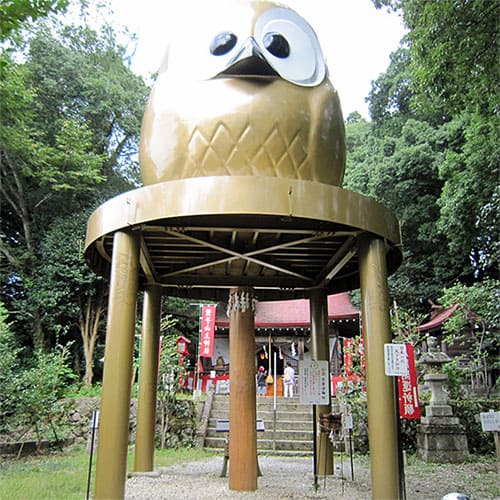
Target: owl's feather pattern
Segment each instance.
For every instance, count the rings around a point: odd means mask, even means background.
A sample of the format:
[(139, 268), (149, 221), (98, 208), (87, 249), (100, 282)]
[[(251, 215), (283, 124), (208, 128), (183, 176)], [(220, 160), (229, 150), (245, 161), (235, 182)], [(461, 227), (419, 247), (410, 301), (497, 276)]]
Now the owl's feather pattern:
[(251, 147), (251, 137), (254, 133), (254, 127), (248, 122), (236, 131), (232, 131), (223, 121), (215, 123), (215, 129), (204, 131), (202, 127), (196, 127), (188, 144), (188, 156), (184, 165), (184, 174), (180, 177), (185, 177), (193, 173), (197, 176), (208, 176), (213, 175), (214, 170), (225, 169), (225, 175), (265, 175), (278, 177), (303, 178), (301, 171), (307, 163), (308, 156), (307, 147), (307, 139), (299, 128), (288, 137), (286, 130), (282, 130), (279, 123), (274, 124), (268, 132), (265, 141), (256, 148)]

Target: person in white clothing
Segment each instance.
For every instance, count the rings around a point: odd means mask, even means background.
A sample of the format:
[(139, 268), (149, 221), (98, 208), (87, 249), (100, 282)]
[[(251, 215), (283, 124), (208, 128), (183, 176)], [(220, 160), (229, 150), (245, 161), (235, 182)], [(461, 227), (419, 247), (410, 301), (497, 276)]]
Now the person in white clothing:
[(284, 371), (284, 397), (294, 397), (295, 374), (295, 371), (288, 362)]

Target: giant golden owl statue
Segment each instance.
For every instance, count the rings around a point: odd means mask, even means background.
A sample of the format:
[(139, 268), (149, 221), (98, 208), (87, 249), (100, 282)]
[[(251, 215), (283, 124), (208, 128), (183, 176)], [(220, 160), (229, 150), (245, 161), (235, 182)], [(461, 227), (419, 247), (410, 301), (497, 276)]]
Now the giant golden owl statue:
[(198, 3), (191, 11), (191, 16), (207, 20), (195, 29), (187, 19), (179, 19), (180, 33), (171, 40), (145, 111), (141, 133), (140, 155), (141, 175), (145, 185), (185, 178), (228, 175), (235, 176), (267, 176), (314, 181), (334, 185), (341, 185), (345, 166), (345, 142), (343, 118), (337, 93), (328, 78), (327, 68), (317, 37), (308, 23), (294, 11), (282, 5), (266, 1), (233, 1), (227, 2), (205, 1), (200, 4), (211, 10), (205, 14)]

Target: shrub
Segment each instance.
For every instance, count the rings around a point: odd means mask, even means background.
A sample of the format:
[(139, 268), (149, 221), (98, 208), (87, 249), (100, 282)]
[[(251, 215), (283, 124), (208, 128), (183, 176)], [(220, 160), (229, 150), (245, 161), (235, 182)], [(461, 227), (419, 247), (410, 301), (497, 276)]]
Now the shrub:
[[(482, 431), (479, 414), (493, 409), (497, 409), (500, 405), (498, 400), (459, 399), (450, 401), (453, 411), (453, 415), (459, 418), (467, 437), (470, 454), (485, 455), (491, 455), (495, 453), (494, 439), (491, 433)], [(351, 408), (354, 423), (353, 436), (353, 443), (357, 452), (364, 453), (369, 452), (367, 403), (365, 394), (358, 393), (347, 396), (346, 400)], [(400, 419), (402, 449), (412, 453), (416, 451), (417, 426), (421, 420), (412, 420)]]
[[(196, 411), (192, 401), (180, 398), (182, 390), (180, 383), (182, 375), (179, 365), (179, 357), (176, 347), (176, 333), (171, 331), (176, 322), (168, 316), (162, 321), (162, 330), (165, 334), (163, 337), (157, 393), (159, 429), (159, 448), (166, 448), (189, 447), (194, 445), (196, 426)], [(188, 369), (187, 363), (184, 369)]]
[(483, 432), (481, 426), (479, 413), (487, 412), (491, 409), (498, 409), (500, 405), (500, 401), (491, 399), (489, 400), (478, 400), (463, 399), (461, 400), (454, 400), (450, 402), (453, 409), (454, 416), (456, 416), (460, 419), (460, 423), (464, 426), (469, 448), (469, 452), (473, 454), (487, 455), (491, 455), (495, 453), (494, 439), (491, 432)]
[(0, 395), (0, 431), (3, 435), (10, 434), (12, 439), (21, 439), (30, 433), (35, 433), (39, 445), (43, 439), (51, 435), (58, 441), (57, 429), (62, 420), (65, 408), (61, 400), (65, 394), (67, 384), (74, 376), (68, 365), (69, 352), (68, 347), (57, 346), (52, 352), (48, 353), (39, 350), (23, 364), (21, 360), (22, 349), (17, 347), (14, 336), (7, 321), (7, 312), (4, 306), (0, 302)]

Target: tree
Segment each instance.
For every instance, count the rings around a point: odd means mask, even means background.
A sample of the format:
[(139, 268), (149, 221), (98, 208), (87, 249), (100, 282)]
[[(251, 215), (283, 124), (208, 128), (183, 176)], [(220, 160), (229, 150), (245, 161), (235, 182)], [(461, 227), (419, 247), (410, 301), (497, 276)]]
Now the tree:
[(481, 375), (490, 390), (494, 384), (495, 380), (488, 380), (488, 372), (497, 373), (500, 366), (498, 358), (500, 339), (500, 314), (498, 308), (500, 300), (500, 280), (486, 279), (469, 286), (457, 282), (452, 286), (444, 289), (440, 301), (444, 307), (450, 307), (455, 304), (459, 304), (454, 314), (443, 324), (443, 331), (445, 335), (445, 341), (451, 344), (460, 344), (467, 347), (468, 370), (473, 379)]
[[(2, 181), (0, 185), (2, 220), (7, 221), (3, 229), (0, 242), (0, 250), (6, 259), (2, 272), (6, 283), (29, 281), (36, 263), (38, 234), (48, 211), (64, 209), (63, 191), (83, 191), (103, 179), (99, 174), (101, 158), (91, 151), (91, 137), (86, 124), (72, 118), (62, 121), (52, 144), (42, 140), (34, 112), (36, 92), (29, 83), (26, 69), (15, 64), (4, 55), (5, 64), (0, 66), (2, 77), (0, 81), (0, 99), (3, 105), (0, 127), (0, 172)], [(36, 332), (36, 339), (41, 340), (42, 332), (38, 312), (34, 311), (32, 315)]]
[(469, 274), (479, 278), (484, 275), (494, 277), (498, 276), (499, 255), (498, 230), (495, 220), (498, 215), (500, 189), (499, 182), (500, 149), (498, 145), (498, 120), (486, 120), (477, 114), (472, 115), (463, 114), (442, 127), (442, 138), (447, 147), (444, 160), (439, 167), (439, 176), (443, 183), (443, 190), (439, 201), (440, 209), (439, 225), (442, 232), (450, 235), (448, 250), (455, 259), (465, 253), (468, 259)]
[(41, 328), (46, 317), (43, 302), (29, 300), (36, 269), (42, 269), (47, 263), (41, 259), (40, 246), (49, 225), (57, 218), (83, 211), (114, 194), (130, 189), (130, 182), (138, 178), (137, 156), (139, 131), (147, 90), (142, 80), (131, 72), (124, 62), (124, 49), (116, 43), (113, 31), (105, 27), (99, 34), (86, 27), (59, 27), (51, 31), (41, 24), (33, 31), (22, 63), (14, 62), (12, 54), (4, 52), (2, 56), (0, 88), (2, 119), (0, 125), (1, 185), (1, 207), (3, 224), (0, 242), (2, 256), (2, 298), (17, 314), (14, 327), (20, 338), (31, 334), (37, 347), (55, 343), (54, 337), (47, 339), (46, 334), (55, 330)]
[(68, 6), (69, 0), (25, 0), (23, 1), (8, 1), (0, 3), (0, 40), (4, 40), (14, 35), (28, 19), (34, 21), (47, 15), (52, 12), (64, 12)]
[(492, 115), (497, 105), (498, 75), (498, 55), (495, 49), (499, 43), (499, 29), (500, 3), (487, 0), (442, 0), (438, 2), (423, 2), (419, 0), (374, 0), (374, 4), (378, 7), (385, 5), (402, 13), (405, 24), (409, 29), (407, 37), (410, 49), (413, 80), (418, 89), (421, 105), (444, 107), (450, 115), (459, 115), (463, 110), (476, 111), (483, 115)]
[(390, 63), (386, 72), (382, 74), (373, 82), (368, 98), (370, 115), (374, 125), (373, 131), (380, 137), (387, 135), (397, 136), (406, 120), (422, 118), (415, 111), (415, 92), (413, 88), (413, 78), (410, 70), (411, 54), (404, 41), (400, 47), (390, 55)]
[(19, 367), (19, 354), (21, 349), (16, 345), (14, 333), (12, 332), (11, 325), (8, 320), (8, 312), (3, 303), (0, 302), (0, 393), (2, 396), (0, 399), (0, 434), (5, 433), (10, 417), (15, 413), (18, 388), (17, 380)]
[[(442, 125), (441, 133), (445, 152), (444, 160), (438, 170), (443, 187), (439, 202), (440, 210), (439, 228), (448, 238), (448, 249), (453, 260), (459, 262), (461, 253), (470, 257), (468, 281), (483, 275), (498, 276), (498, 233), (492, 224), (492, 214), (498, 206), (499, 151), (498, 132), (500, 124), (498, 113), (498, 84), (499, 62), (496, 51), (492, 47), (498, 47), (500, 4), (486, 0), (445, 0), (438, 2), (422, 2), (418, 0), (373, 0), (377, 7), (386, 6), (400, 12), (409, 31), (405, 38), (408, 54), (406, 78), (412, 91), (411, 108), (419, 117), (435, 125)], [(379, 106), (380, 84), (371, 95), (374, 119), (387, 122)], [(407, 109), (400, 109), (398, 113), (405, 116)]]
[(158, 409), (160, 424), (160, 447), (164, 448), (184, 446), (189, 446), (193, 444), (195, 421), (190, 401), (182, 400), (178, 397), (181, 391), (180, 383), (182, 375), (179, 365), (179, 356), (177, 350), (175, 326), (178, 320), (167, 314), (162, 320), (161, 326), (162, 340), (162, 347), (160, 359), (159, 376), (157, 391)]
[(68, 349), (60, 346), (50, 353), (45, 353), (37, 349), (30, 363), (22, 364), (21, 359), (22, 349), (17, 344), (10, 325), (7, 320), (8, 312), (0, 301), (0, 388), (2, 396), (0, 400), (0, 430), (4, 433), (8, 432), (15, 433), (20, 439), (30, 432), (34, 432), (39, 444), (49, 431), (58, 442), (57, 421), (62, 414), (62, 406), (60, 402), (73, 375), (67, 364), (68, 358)]
[[(426, 303), (426, 299), (436, 297), (442, 288), (442, 283), (456, 277), (457, 267), (447, 253), (436, 252), (437, 248), (448, 247), (447, 235), (440, 231), (438, 224), (440, 214), (438, 202), (443, 184), (438, 174), (443, 155), (442, 146), (438, 130), (425, 121), (406, 119), (395, 137), (388, 134), (379, 138), (373, 131), (375, 124), (362, 121), (346, 125), (348, 155), (345, 184), (349, 188), (379, 200), (394, 212), (401, 222), (404, 253), (403, 265), (390, 280), (391, 293), (405, 309), (410, 309)], [(467, 255), (460, 264), (467, 264)]]
[(58, 219), (49, 227), (41, 243), (40, 258), (44, 265), (36, 270), (29, 288), (31, 299), (44, 314), (42, 321), (43, 328), (52, 332), (52, 337), (62, 339), (77, 341), (77, 346), (83, 347), (85, 366), (83, 381), (85, 387), (90, 387), (93, 380), (94, 352), (106, 306), (108, 285), (103, 278), (94, 274), (83, 260), (82, 253), (85, 234), (85, 224), (89, 214), (85, 211)]

